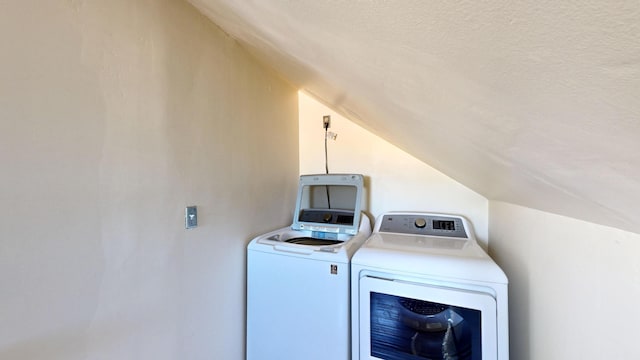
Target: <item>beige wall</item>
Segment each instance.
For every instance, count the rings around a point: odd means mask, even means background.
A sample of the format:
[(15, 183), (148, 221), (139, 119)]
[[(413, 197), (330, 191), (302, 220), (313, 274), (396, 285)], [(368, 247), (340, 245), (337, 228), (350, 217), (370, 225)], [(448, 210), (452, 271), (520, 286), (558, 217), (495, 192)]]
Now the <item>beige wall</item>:
[(330, 131), (338, 134), (337, 139), (328, 141), (329, 171), (333, 173), (360, 173), (366, 176), (367, 196), (367, 212), (374, 217), (388, 211), (431, 211), (465, 215), (473, 223), (478, 240), (487, 245), (488, 203), (487, 199), (398, 148), (353, 123), (305, 93), (301, 92), (299, 97), (300, 121), (299, 127), (300, 137), (300, 173), (325, 173), (324, 146), (324, 131), (322, 127), (322, 115), (331, 115), (332, 121)]
[(510, 312), (511, 358), (520, 360), (589, 359), (640, 359), (636, 327), (640, 322), (640, 263), (637, 258), (640, 253), (640, 235), (501, 202), (490, 202), (490, 233), (491, 255), (502, 266), (510, 281)]
[[(243, 359), (244, 335), (245, 246), (254, 235), (289, 224), (298, 176), (297, 92), (271, 71), (256, 62), (236, 43), (188, 5), (180, 0), (40, 1), (0, 1), (0, 164), (0, 359)], [(184, 206), (198, 205), (200, 226), (192, 230), (184, 230)]]

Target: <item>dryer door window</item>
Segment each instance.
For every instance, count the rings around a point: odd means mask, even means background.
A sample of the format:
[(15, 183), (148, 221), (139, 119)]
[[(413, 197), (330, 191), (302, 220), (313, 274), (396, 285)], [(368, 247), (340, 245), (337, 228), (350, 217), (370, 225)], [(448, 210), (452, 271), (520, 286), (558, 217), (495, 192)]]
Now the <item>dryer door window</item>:
[(492, 359), (497, 357), (496, 326), (496, 301), (490, 294), (446, 287), (387, 280), (378, 278), (365, 277), (360, 280), (360, 302), (359, 307), (360, 337), (359, 341), (361, 359), (410, 360), (424, 359), (436, 360), (471, 360)]

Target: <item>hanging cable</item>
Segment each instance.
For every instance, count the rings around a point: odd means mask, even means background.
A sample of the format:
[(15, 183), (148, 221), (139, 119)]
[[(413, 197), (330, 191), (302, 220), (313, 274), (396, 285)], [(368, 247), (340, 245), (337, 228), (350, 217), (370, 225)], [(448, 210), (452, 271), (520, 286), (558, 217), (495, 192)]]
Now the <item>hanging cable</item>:
[(325, 173), (329, 175), (328, 160), (327, 141), (328, 135), (328, 128), (329, 127), (325, 126), (324, 149), (325, 153)]
[[(323, 126), (325, 130), (324, 139), (325, 164), (325, 173), (329, 175), (328, 158), (328, 145), (327, 147), (328, 135), (329, 121), (323, 119)], [(331, 204), (330, 200), (329, 187), (328, 185), (325, 185), (327, 199), (328, 209), (331, 209)]]

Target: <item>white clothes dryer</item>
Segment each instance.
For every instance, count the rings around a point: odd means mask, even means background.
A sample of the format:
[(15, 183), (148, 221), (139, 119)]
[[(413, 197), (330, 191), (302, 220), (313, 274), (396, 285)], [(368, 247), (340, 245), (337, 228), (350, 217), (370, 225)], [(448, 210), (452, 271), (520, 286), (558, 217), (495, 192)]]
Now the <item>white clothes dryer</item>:
[(508, 360), (508, 282), (505, 274), (477, 243), (471, 224), (461, 216), (418, 212), (389, 212), (378, 217), (372, 234), (352, 258), (352, 359), (416, 360), (420, 359), (441, 360)]
[(292, 225), (257, 237), (248, 244), (247, 273), (247, 323), (246, 360), (350, 360), (350, 259), (357, 249), (371, 234), (371, 225), (368, 217), (361, 212), (361, 205), (363, 189), (363, 176), (355, 174), (332, 174), (328, 175), (304, 175), (300, 177), (296, 208)]

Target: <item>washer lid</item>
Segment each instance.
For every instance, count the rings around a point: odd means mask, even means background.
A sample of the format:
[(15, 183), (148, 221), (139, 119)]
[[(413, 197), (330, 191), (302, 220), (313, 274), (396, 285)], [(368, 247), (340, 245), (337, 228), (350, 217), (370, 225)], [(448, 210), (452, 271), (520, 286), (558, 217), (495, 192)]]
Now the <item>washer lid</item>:
[(293, 223), (291, 227), (294, 230), (307, 230), (323, 232), (348, 234), (353, 235), (357, 234), (360, 223), (362, 194), (363, 190), (363, 176), (359, 174), (319, 174), (315, 175), (301, 175), (299, 185)]

